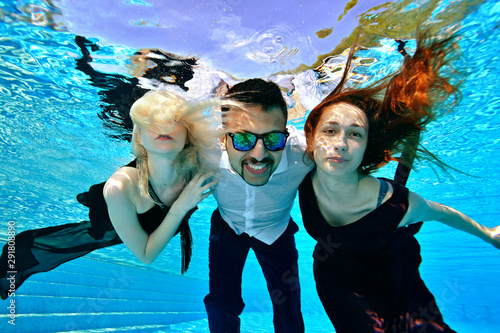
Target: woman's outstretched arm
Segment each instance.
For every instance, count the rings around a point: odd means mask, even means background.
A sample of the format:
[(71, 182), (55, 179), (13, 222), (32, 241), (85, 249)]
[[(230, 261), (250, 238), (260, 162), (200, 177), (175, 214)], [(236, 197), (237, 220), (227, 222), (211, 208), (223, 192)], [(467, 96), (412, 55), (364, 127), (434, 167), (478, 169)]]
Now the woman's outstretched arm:
[(461, 212), (451, 207), (435, 202), (427, 200), (413, 192), (409, 192), (409, 209), (399, 226), (402, 226), (421, 221), (430, 221), (435, 220), (454, 228), (468, 233), (478, 237), (487, 242), (500, 249), (500, 226), (490, 228), (480, 224)]

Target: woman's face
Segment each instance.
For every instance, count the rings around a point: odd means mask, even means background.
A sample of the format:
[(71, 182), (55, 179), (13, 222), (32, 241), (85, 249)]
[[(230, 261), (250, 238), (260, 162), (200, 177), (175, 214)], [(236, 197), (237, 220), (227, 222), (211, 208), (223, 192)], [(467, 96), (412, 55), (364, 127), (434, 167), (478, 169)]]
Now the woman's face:
[(171, 154), (175, 156), (183, 149), (186, 143), (187, 139), (187, 128), (181, 125), (176, 124), (172, 131), (168, 133), (158, 133), (142, 127), (140, 136), (141, 138), (141, 143), (149, 154)]
[(360, 109), (350, 104), (341, 102), (327, 107), (321, 117), (315, 132), (314, 141), (314, 159), (318, 169), (330, 174), (341, 175), (356, 172), (362, 161), (367, 146), (368, 134), (368, 120), (366, 114)]

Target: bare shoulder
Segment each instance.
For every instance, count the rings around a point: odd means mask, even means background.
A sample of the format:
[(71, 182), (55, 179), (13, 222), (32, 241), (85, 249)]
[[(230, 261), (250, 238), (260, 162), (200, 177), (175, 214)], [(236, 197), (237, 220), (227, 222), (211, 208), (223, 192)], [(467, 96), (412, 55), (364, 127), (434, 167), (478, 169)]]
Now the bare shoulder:
[(387, 191), (382, 200), (383, 203), (388, 200), (392, 195), (394, 191), (392, 184), (383, 180), (368, 175), (363, 177), (360, 181), (360, 189), (371, 197), (377, 197), (377, 201), (380, 194), (381, 182), (385, 182), (388, 186)]
[(138, 175), (138, 169), (126, 166), (119, 169), (109, 178), (104, 187), (104, 196), (107, 200), (120, 199), (124, 199), (125, 196), (131, 199), (136, 196), (137, 191)]

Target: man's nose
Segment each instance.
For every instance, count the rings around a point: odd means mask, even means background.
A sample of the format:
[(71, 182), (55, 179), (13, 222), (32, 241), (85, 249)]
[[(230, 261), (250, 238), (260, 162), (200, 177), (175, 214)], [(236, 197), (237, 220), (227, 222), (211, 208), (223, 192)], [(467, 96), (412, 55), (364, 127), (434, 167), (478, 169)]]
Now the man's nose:
[(254, 148), (253, 147), (249, 153), (249, 155), (259, 161), (263, 160), (263, 159), (269, 155), (267, 148), (265, 147), (262, 139), (258, 139)]

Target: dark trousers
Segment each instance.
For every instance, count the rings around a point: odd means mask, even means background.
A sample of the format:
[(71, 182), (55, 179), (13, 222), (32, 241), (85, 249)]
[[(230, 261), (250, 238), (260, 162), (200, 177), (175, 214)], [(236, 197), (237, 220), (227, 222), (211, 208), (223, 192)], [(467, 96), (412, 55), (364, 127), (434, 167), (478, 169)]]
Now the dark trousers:
[(241, 296), (242, 271), (250, 248), (254, 251), (266, 279), (273, 306), (275, 332), (285, 333), (304, 332), (304, 326), (300, 306), (300, 290), (297, 261), (299, 253), (296, 249), (294, 235), (298, 230), (297, 225), (291, 220), (285, 232), (272, 244), (268, 245), (246, 234), (237, 235), (222, 218), (218, 210), (212, 214), (209, 251), (209, 281), (210, 292), (204, 300), (208, 316), (210, 333), (229, 333), (240, 332), (240, 321), (239, 317), (245, 305)]

